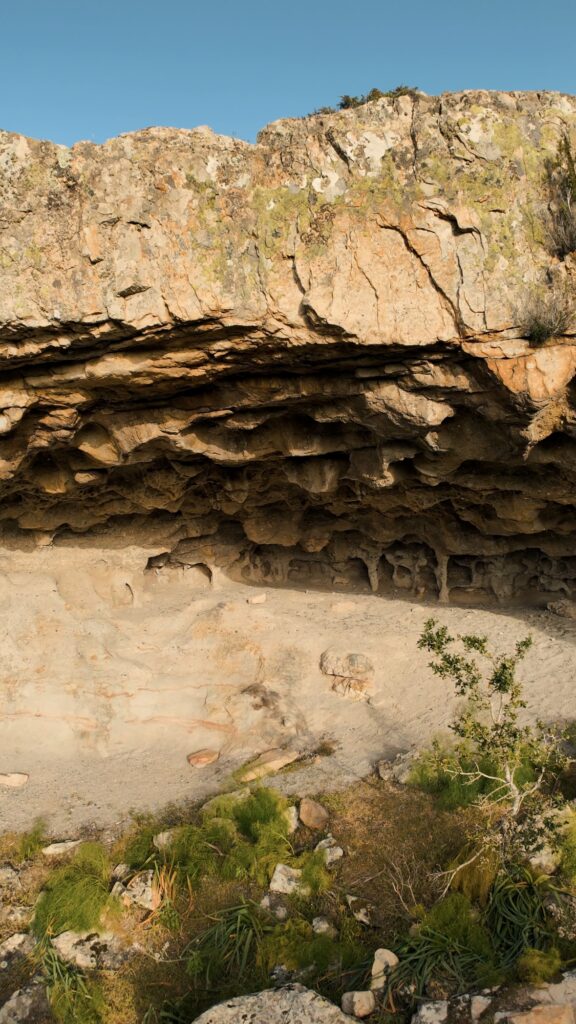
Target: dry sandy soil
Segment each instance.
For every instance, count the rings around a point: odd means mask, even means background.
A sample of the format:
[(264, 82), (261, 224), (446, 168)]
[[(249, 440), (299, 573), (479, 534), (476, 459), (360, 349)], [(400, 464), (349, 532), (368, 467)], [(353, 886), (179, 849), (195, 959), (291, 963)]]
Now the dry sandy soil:
[[(81, 825), (111, 826), (136, 809), (150, 810), (171, 802), (200, 798), (224, 785), (233, 770), (258, 753), (279, 745), (307, 752), (327, 738), (335, 742), (336, 752), (285, 776), (282, 786), (300, 793), (341, 786), (367, 773), (379, 757), (426, 743), (447, 725), (453, 711), (447, 685), (433, 675), (416, 643), (425, 621), (432, 613), (456, 631), (486, 632), (504, 650), (529, 631), (536, 641), (523, 670), (532, 713), (548, 718), (575, 718), (576, 623), (547, 613), (443, 608), (368, 595), (253, 589), (217, 576), (211, 581), (197, 569), (143, 571), (149, 552), (136, 548), (110, 550), (46, 548), (32, 553), (6, 551), (0, 558), (0, 617), (2, 664), (0, 675), (0, 772), (28, 772), (30, 781), (23, 789), (0, 789), (0, 830), (27, 828), (38, 815), (45, 818), (53, 835), (70, 835)], [(355, 700), (331, 689), (331, 679), (320, 672), (320, 655), (327, 649), (365, 654), (375, 665), (374, 684), (365, 698)], [(219, 762), (201, 770), (189, 767), (186, 755), (204, 746), (220, 750)], [(250, 603), (257, 594), (267, 595), (263, 603)]]

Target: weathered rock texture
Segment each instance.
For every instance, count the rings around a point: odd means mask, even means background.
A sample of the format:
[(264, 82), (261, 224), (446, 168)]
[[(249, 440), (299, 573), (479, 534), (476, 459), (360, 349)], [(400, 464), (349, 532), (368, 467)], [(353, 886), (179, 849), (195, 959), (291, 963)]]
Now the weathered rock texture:
[(219, 567), (237, 579), (306, 585), (361, 585), (457, 600), (548, 601), (576, 591), (576, 340), (562, 336), (535, 348), (517, 335), (515, 311), (529, 282), (574, 275), (574, 262), (554, 259), (547, 249), (545, 167), (563, 132), (576, 132), (576, 99), (557, 94), (471, 92), (440, 97), (384, 99), (356, 110), (274, 123), (263, 131), (257, 145), (214, 135), (210, 130), (149, 129), (98, 145), (81, 142), (71, 149), (0, 133), (0, 523), (4, 544), (121, 545), (130, 537), (153, 545), (149, 568), (202, 565), (208, 575)]

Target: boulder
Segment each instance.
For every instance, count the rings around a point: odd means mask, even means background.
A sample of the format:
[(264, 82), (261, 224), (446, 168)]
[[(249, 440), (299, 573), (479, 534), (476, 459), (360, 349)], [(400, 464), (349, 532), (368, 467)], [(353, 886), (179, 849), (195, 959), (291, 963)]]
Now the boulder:
[(196, 1018), (193, 1024), (271, 1024), (349, 1024), (348, 1017), (336, 1006), (316, 993), (299, 984), (292, 984), (278, 989), (271, 989), (251, 995), (234, 998), (213, 1007)]
[(320, 659), (320, 667), (323, 674), (331, 678), (333, 690), (354, 697), (362, 697), (372, 685), (374, 676), (374, 667), (369, 658), (362, 654), (354, 653), (343, 653), (335, 649), (330, 649), (323, 652)]
[(80, 969), (84, 970), (99, 969), (113, 970), (119, 968), (130, 956), (133, 951), (121, 943), (120, 939), (112, 933), (107, 931), (102, 933), (76, 932), (71, 930), (62, 933), (52, 939), (52, 945), (62, 960), (73, 964)]
[(299, 817), (302, 823), (307, 827), (313, 830), (323, 830), (327, 825), (329, 818), (328, 812), (321, 804), (314, 800), (309, 798), (303, 798), (300, 803), (299, 810)]

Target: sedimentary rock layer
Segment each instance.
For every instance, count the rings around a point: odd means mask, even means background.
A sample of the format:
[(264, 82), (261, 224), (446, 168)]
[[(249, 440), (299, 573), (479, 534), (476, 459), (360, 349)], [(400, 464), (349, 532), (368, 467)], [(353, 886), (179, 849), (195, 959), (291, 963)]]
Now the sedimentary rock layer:
[(546, 603), (576, 592), (576, 339), (556, 336), (537, 346), (521, 337), (519, 310), (530, 286), (555, 279), (572, 288), (576, 261), (550, 255), (545, 167), (565, 133), (576, 133), (576, 99), (557, 94), (467, 92), (458, 95), (386, 98), (354, 110), (272, 123), (254, 144), (214, 135), (210, 130), (149, 129), (98, 144), (80, 143), (71, 148), (0, 133), (0, 528), (4, 546), (149, 543), (151, 568), (201, 564), (244, 579), (308, 586), (357, 586), (465, 601), (495, 600)]

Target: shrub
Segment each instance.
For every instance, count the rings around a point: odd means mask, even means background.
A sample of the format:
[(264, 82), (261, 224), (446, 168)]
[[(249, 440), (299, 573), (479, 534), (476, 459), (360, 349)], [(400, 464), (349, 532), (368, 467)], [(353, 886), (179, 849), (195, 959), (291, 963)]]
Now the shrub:
[(40, 940), (45, 936), (56, 935), (66, 930), (89, 931), (98, 927), (103, 911), (111, 901), (109, 891), (110, 863), (105, 849), (99, 843), (86, 843), (79, 847), (70, 863), (58, 869), (48, 878), (45, 888), (38, 901), (32, 925), (34, 933)]
[(572, 151), (570, 137), (564, 133), (560, 140), (556, 158), (547, 165), (547, 182), (550, 199), (550, 208), (547, 224), (547, 232), (552, 253), (562, 259), (570, 253), (576, 251), (576, 162)]
[(489, 933), (466, 897), (458, 893), (453, 893), (436, 904), (429, 913), (425, 915), (417, 933), (406, 940), (396, 949), (401, 962), (391, 975), (390, 986), (392, 995), (410, 991), (416, 999), (439, 990), (447, 994), (465, 991), (468, 987), (491, 985), (499, 980), (499, 973), (495, 964)]
[(339, 103), (339, 109), (352, 109), (383, 98), (393, 98), (401, 96), (408, 95), (414, 98), (418, 95), (418, 88), (404, 85), (400, 85), (391, 90), (383, 91), (376, 88), (371, 89), (367, 94), (356, 96), (345, 95), (341, 96)]
[(560, 954), (555, 947), (546, 952), (536, 949), (526, 949), (518, 961), (517, 972), (520, 980), (533, 985), (544, 984), (551, 981), (560, 972), (562, 964)]
[(554, 883), (546, 876), (536, 877), (527, 869), (511, 865), (508, 870), (500, 873), (493, 886), (486, 911), (485, 919), (502, 966), (508, 968), (516, 962), (527, 949), (545, 950), (551, 945), (552, 931), (548, 915), (548, 903), (555, 891)]
[(576, 301), (568, 285), (563, 282), (547, 286), (534, 286), (527, 291), (515, 310), (514, 317), (522, 335), (535, 344), (541, 344), (550, 338), (568, 335), (576, 329)]

